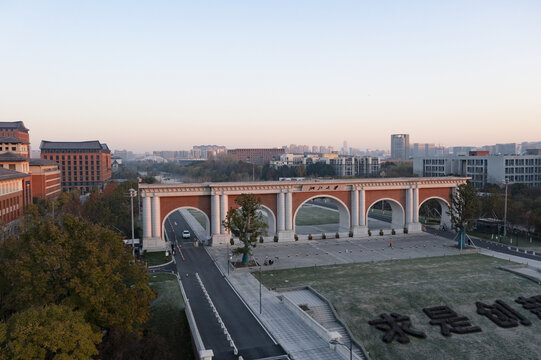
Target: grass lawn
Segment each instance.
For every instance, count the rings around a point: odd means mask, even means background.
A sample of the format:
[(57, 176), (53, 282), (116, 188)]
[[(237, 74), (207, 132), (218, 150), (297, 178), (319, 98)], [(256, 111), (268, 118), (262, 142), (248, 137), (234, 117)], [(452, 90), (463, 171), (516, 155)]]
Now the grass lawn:
[(300, 208), (297, 214), (296, 218), (295, 225), (299, 226), (308, 225), (315, 225), (330, 224), (339, 223), (339, 212), (328, 209), (316, 206), (305, 205)]
[(187, 209), (192, 216), (199, 222), (204, 229), (206, 229), (206, 218), (204, 214), (200, 211), (194, 209), (188, 208), (190, 209)]
[(152, 274), (150, 285), (154, 291), (158, 292), (158, 297), (153, 300), (151, 304), (150, 311), (152, 316), (145, 326), (155, 333), (162, 336), (166, 341), (172, 359), (190, 360), (194, 359), (192, 348), (190, 331), (184, 310), (184, 305), (181, 293), (176, 277), (169, 274)]
[(147, 262), (149, 267), (150, 266), (154, 266), (164, 264), (172, 260), (171, 255), (165, 256), (165, 251), (159, 251), (157, 252), (148, 252), (140, 258), (142, 259), (140, 260)]
[[(325, 267), (284, 270), (263, 273), (263, 283), (270, 288), (310, 285), (330, 300), (339, 314), (346, 322), (356, 338), (361, 341), (373, 359), (540, 359), (541, 343), (539, 336), (541, 329), (541, 320), (513, 300), (520, 296), (528, 297), (541, 294), (541, 285), (497, 268), (511, 264), (506, 261), (480, 255), (464, 255), (329, 266)], [(382, 313), (392, 312), (410, 316), (413, 327), (426, 333), (427, 339), (410, 338), (410, 344), (401, 344), (396, 341), (386, 345), (381, 339), (383, 332), (368, 324), (369, 320), (375, 319)], [(424, 307), (447, 305), (461, 316), (467, 316), (472, 324), (482, 327), (482, 332), (462, 335), (454, 334), (448, 338), (443, 337), (438, 326), (430, 326), (428, 317), (422, 312)], [(476, 313), (475, 301), (480, 301), (492, 305), (499, 298), (530, 320), (533, 325), (504, 329), (499, 327), (487, 318)]]

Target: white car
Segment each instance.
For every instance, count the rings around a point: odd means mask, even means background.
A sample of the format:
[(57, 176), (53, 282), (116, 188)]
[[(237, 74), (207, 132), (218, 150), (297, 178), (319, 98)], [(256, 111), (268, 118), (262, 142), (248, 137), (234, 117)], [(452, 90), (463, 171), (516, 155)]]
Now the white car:
[(182, 234), (182, 238), (185, 239), (189, 239), (191, 235), (190, 236), (190, 232), (188, 230), (184, 230)]

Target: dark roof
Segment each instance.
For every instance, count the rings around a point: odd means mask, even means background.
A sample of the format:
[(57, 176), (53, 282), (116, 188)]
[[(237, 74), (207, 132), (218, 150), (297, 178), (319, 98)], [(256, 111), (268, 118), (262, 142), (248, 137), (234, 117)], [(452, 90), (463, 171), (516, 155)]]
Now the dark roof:
[(109, 150), (106, 144), (102, 144), (97, 140), (93, 141), (71, 142), (59, 142), (47, 141), (43, 140), (40, 145), (40, 149), (45, 150), (74, 150), (78, 149), (93, 150)]
[(0, 143), (10, 143), (14, 144), (17, 143), (30, 144), (27, 142), (16, 138), (10, 137), (0, 136)]
[(26, 132), (30, 131), (25, 127), (23, 122), (21, 121), (16, 121), (12, 122), (0, 122), (0, 130), (17, 130), (25, 132)]
[(27, 174), (12, 170), (6, 169), (2, 167), (0, 167), (0, 181), (10, 180), (15, 179), (22, 178), (30, 176)]
[(30, 159), (29, 160), (29, 165), (32, 166), (39, 166), (56, 165), (60, 165), (56, 162), (51, 160), (46, 159), (42, 159), (32, 158)]
[(12, 152), (6, 152), (0, 154), (0, 162), (18, 162), (29, 161), (29, 159), (25, 157)]

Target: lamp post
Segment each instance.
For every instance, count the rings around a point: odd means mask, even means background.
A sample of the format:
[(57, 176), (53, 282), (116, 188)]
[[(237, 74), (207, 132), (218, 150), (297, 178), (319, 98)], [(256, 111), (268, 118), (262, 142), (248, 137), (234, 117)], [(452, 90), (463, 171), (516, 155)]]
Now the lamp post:
[(230, 273), (230, 263), (231, 259), (229, 251), (229, 241), (227, 241), (227, 271), (228, 277)]
[(258, 262), (259, 266), (259, 284), (260, 282), (259, 291), (259, 312), (261, 315), (262, 311), (262, 270), (261, 263), (258, 258), (254, 256), (254, 259)]
[(354, 359), (353, 358), (352, 347), (352, 339), (350, 339), (349, 346), (340, 342), (337, 340), (331, 340), (330, 343), (334, 345), (340, 345), (345, 347), (349, 349), (350, 356), (350, 360)]
[(133, 198), (137, 196), (137, 192), (135, 189), (131, 188), (129, 190), (130, 201), (131, 203), (131, 229), (132, 237), (131, 235), (132, 243), (132, 255), (135, 260), (135, 245), (134, 228), (134, 224), (133, 205)]
[(507, 178), (506, 177), (504, 181), (505, 187), (505, 195), (504, 214), (504, 228), (503, 233), (504, 239), (506, 239), (507, 233), (507, 224), (506, 226), (507, 220), (506, 222), (507, 214), (507, 210), (508, 192), (508, 186), (509, 182)]
[(259, 280), (260, 284), (259, 289), (259, 295), (260, 301), (259, 312), (261, 315), (262, 311), (262, 275), (261, 264), (259, 261)]

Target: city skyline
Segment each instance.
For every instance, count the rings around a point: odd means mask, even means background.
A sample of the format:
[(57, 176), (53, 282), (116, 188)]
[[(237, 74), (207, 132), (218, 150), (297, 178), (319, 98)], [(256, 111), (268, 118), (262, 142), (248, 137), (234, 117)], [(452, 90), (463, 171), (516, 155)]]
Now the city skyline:
[(541, 75), (538, 65), (541, 54), (541, 4), (533, 1), (510, 2), (434, 4), (430, 1), (365, 3), (342, 1), (330, 3), (314, 1), (255, 3), (244, 1), (224, 3), (179, 3), (155, 2), (151, 7), (129, 2), (76, 3), (56, 1), (44, 3), (7, 1), (0, 4), (0, 45), (4, 49), (0, 64), (3, 70), (0, 91), (0, 121), (23, 121), (31, 130), (32, 149), (37, 149), (41, 140), (60, 141), (100, 140), (114, 149), (141, 151), (186, 149), (198, 144), (215, 144), (236, 147), (271, 147), (291, 144), (330, 145), (339, 150), (344, 140), (353, 148), (390, 149), (389, 136), (395, 133), (411, 134), (411, 142), (432, 143), (445, 146), (481, 146), (486, 144), (535, 141), (541, 132), (541, 109), (539, 102)]

